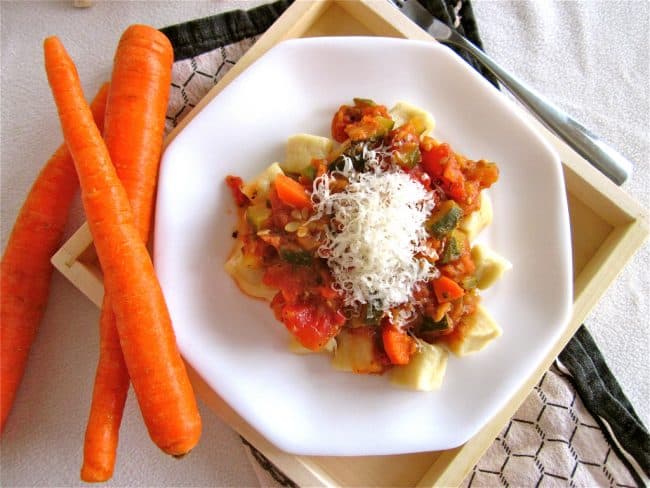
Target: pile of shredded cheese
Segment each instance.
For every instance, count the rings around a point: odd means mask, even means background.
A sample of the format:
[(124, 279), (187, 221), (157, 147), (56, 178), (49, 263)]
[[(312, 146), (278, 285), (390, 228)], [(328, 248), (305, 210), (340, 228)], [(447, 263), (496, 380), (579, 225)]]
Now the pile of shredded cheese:
[[(329, 216), (333, 225), (327, 231), (324, 243), (319, 249), (319, 256), (326, 259), (335, 281), (334, 287), (343, 293), (345, 304), (353, 307), (366, 303), (376, 310), (385, 311), (411, 301), (415, 285), (436, 277), (438, 272), (426, 257), (436, 253), (426, 246), (427, 234), (424, 224), (434, 206), (432, 195), (419, 183), (398, 168), (382, 166), (378, 152), (364, 147), (363, 154), (367, 172), (355, 172), (350, 158), (344, 157), (344, 168), (340, 171), (322, 175), (314, 182), (312, 198), (316, 213), (314, 217)], [(344, 191), (336, 193), (330, 192), (330, 184), (336, 173), (346, 177), (349, 183)]]

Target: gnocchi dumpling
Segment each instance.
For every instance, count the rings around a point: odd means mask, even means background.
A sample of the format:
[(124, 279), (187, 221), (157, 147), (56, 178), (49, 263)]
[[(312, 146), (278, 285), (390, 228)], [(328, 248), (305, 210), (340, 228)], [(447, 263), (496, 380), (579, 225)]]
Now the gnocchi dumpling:
[(336, 337), (337, 346), (332, 361), (333, 367), (338, 370), (366, 374), (383, 372), (384, 368), (379, 359), (374, 339), (374, 335), (372, 331), (366, 327), (360, 327), (353, 329), (342, 329)]
[(432, 115), (426, 111), (407, 102), (399, 101), (388, 111), (395, 123), (395, 127), (398, 127), (407, 123), (413, 121), (418, 125), (422, 127), (423, 131), (421, 135), (426, 135), (432, 133), (435, 127), (435, 121)]
[(491, 224), (493, 217), (493, 209), (491, 200), (486, 191), (484, 190), (480, 192), (480, 208), (477, 210), (462, 218), (459, 223), (459, 228), (467, 235), (470, 242), (472, 242), (484, 228)]
[(281, 165), (283, 170), (290, 173), (301, 173), (301, 171), (310, 165), (312, 159), (325, 159), (332, 149), (333, 143), (331, 139), (324, 137), (306, 134), (296, 134), (288, 138), (286, 146), (286, 153), (285, 160)]
[(390, 372), (390, 380), (392, 384), (411, 390), (428, 391), (432, 391), (440, 388), (446, 369), (448, 357), (448, 351), (439, 345), (431, 344), (418, 340), (418, 348), (407, 365), (393, 367)]
[(225, 265), (225, 269), (231, 276), (242, 291), (249, 296), (270, 301), (278, 291), (273, 288), (269, 287), (262, 282), (264, 270), (248, 260), (242, 251), (242, 245), (239, 241), (236, 247)]
[(304, 347), (294, 336), (290, 336), (289, 344), (288, 347), (291, 352), (295, 354), (310, 354), (317, 353), (321, 352), (332, 353), (336, 350), (337, 344), (335, 339), (331, 338), (325, 345), (322, 349), (318, 351), (314, 351), (310, 349)]
[(274, 181), (278, 174), (284, 174), (284, 172), (280, 166), (279, 163), (275, 162), (268, 167), (248, 183), (243, 186), (241, 190), (252, 202), (259, 202), (266, 198), (269, 192), (271, 183)]
[(475, 244), (471, 250), (471, 256), (476, 268), (474, 275), (477, 281), (477, 287), (482, 290), (488, 288), (498, 281), (505, 272), (512, 268), (512, 264), (503, 257), (483, 244)]
[(474, 314), (466, 319), (465, 325), (464, 336), (462, 341), (448, 343), (447, 345), (452, 352), (458, 356), (465, 356), (480, 351), (489, 343), (501, 335), (502, 331), (500, 327), (483, 306), (479, 305)]

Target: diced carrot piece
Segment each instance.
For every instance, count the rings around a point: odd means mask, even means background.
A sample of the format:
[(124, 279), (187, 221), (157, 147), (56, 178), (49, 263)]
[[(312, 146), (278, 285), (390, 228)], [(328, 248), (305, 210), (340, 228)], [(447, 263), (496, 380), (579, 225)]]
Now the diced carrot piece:
[(280, 200), (288, 205), (299, 208), (307, 208), (312, 206), (311, 200), (305, 189), (301, 184), (287, 176), (280, 174), (274, 180), (276, 191)]
[(392, 325), (383, 326), (382, 333), (382, 339), (385, 351), (392, 364), (399, 365), (404, 365), (408, 364), (415, 349), (415, 342), (413, 338), (400, 329)]
[(443, 276), (433, 281), (434, 292), (439, 302), (442, 303), (452, 301), (461, 297), (464, 295), (464, 291), (462, 287), (453, 280), (445, 276)]

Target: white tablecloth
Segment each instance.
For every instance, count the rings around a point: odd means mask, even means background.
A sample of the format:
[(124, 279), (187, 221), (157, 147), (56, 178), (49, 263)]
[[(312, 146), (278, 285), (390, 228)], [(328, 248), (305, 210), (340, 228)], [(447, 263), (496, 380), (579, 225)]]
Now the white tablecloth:
[[(623, 188), (649, 207), (650, 126), (649, 9), (647, 2), (516, 2), (474, 0), (477, 19), (488, 53), (612, 143), (635, 163), (635, 175)], [(71, 2), (0, 2), (1, 41), (0, 158), (2, 248), (18, 210), (40, 167), (62, 140), (42, 64), (42, 41), (48, 34), (60, 35), (76, 61), (87, 92), (92, 93), (109, 75), (113, 53), (121, 31), (131, 23), (146, 23), (160, 27), (236, 8), (248, 8), (263, 2), (228, 1), (178, 2), (96, 2), (91, 9), (74, 9)], [(97, 356), (97, 309), (60, 275), (55, 275), (49, 307), (32, 351), (26, 375), (1, 441), (0, 478), (1, 486), (80, 486), (79, 475), (83, 437)], [(237, 436), (201, 404), (205, 430), (200, 445), (181, 462), (164, 455), (149, 440), (133, 396), (129, 397), (123, 423), (116, 472), (109, 486), (254, 486), (258, 482)], [(650, 341), (648, 332), (650, 251), (648, 245), (637, 254), (586, 321), (622, 385), (646, 425), (650, 419)], [(74, 231), (84, 218), (78, 204), (68, 232)]]

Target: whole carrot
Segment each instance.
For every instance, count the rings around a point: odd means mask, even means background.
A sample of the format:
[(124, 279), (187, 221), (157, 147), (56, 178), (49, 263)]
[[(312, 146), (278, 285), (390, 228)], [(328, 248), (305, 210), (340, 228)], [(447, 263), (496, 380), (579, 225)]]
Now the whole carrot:
[[(137, 228), (143, 241), (148, 241), (159, 162), (161, 154), (173, 59), (173, 49), (168, 39), (159, 31), (149, 26), (133, 25), (126, 30), (120, 40), (115, 56), (104, 129), (104, 140), (116, 171), (127, 193)], [(121, 421), (129, 384), (129, 378), (119, 341), (110, 295), (105, 294), (100, 319), (100, 351), (90, 412), (85, 435), (83, 464), (81, 470), (81, 479), (88, 482), (99, 482), (109, 480), (113, 473)]]
[(91, 407), (85, 434), (83, 460), (80, 476), (83, 481), (90, 482), (100, 482), (110, 479), (114, 470), (119, 431), (129, 386), (129, 374), (124, 360), (110, 300), (105, 293), (99, 326), (100, 334), (99, 341), (100, 347), (99, 356), (94, 385)]
[(58, 38), (50, 37), (44, 41), (46, 71), (66, 142), (73, 157), (81, 187), (82, 201), (104, 276), (105, 289), (111, 298), (124, 359), (151, 439), (164, 451), (173, 455), (184, 455), (195, 446), (200, 436), (201, 422), (192, 387), (176, 345), (175, 338), (166, 304), (149, 255), (136, 227), (127, 195), (117, 176), (104, 142), (93, 120), (83, 96), (76, 68)]
[[(56, 151), (47, 162), (36, 179), (20, 211), (9, 238), (0, 266), (0, 431), (4, 428), (24, 372), (30, 348), (35, 337), (47, 303), (52, 268), (50, 260), (60, 244), (71, 205), (78, 187), (78, 182), (72, 158), (64, 143)], [(108, 84), (103, 84), (92, 103), (91, 108), (95, 122), (100, 128), (103, 124)]]

